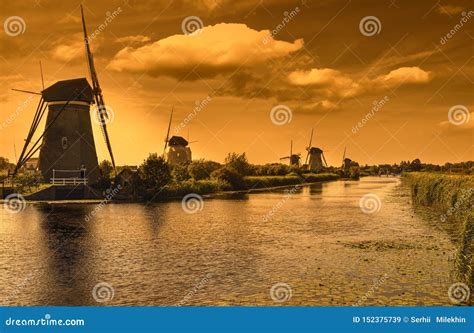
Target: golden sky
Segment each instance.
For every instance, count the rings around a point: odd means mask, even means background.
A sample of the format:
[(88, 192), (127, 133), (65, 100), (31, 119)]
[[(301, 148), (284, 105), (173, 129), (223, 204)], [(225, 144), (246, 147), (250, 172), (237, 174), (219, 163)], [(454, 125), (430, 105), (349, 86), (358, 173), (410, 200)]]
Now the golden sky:
[[(211, 0), (167, 1), (83, 1), (97, 71), (106, 103), (115, 116), (108, 127), (117, 164), (139, 164), (151, 152), (162, 152), (171, 106), (175, 109), (171, 135), (187, 136), (189, 130), (193, 157), (222, 161), (228, 152), (246, 152), (251, 163), (276, 162), (288, 153), (291, 139), (294, 152), (304, 152), (314, 127), (313, 145), (322, 148), (330, 165), (340, 165), (345, 146), (350, 157), (362, 164), (393, 163), (417, 158), (432, 163), (458, 162), (474, 159), (474, 60), (474, 1), (414, 1), (390, 0), (354, 1), (279, 0), (259, 1)], [(38, 96), (14, 92), (11, 88), (42, 91), (38, 61), (42, 61), (46, 87), (60, 80), (88, 76), (81, 29), (79, 1), (47, 0), (1, 1), (0, 7), (2, 28), (0, 35), (0, 155), (15, 161), (14, 146), (19, 155), (38, 102)], [(108, 157), (98, 125), (92, 122), (100, 160)]]

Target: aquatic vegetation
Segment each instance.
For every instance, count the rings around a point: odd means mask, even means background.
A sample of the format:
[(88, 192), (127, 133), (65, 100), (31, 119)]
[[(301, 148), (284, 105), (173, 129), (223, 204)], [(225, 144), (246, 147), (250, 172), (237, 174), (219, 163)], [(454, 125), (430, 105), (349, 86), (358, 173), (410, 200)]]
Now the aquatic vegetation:
[(411, 187), (412, 195), (414, 202), (436, 208), (442, 214), (439, 219), (443, 222), (462, 223), (462, 231), (459, 239), (458, 250), (456, 260), (456, 273), (459, 280), (469, 285), (472, 291), (474, 287), (474, 205), (474, 176), (464, 175), (451, 175), (432, 173), (409, 173), (405, 175)]

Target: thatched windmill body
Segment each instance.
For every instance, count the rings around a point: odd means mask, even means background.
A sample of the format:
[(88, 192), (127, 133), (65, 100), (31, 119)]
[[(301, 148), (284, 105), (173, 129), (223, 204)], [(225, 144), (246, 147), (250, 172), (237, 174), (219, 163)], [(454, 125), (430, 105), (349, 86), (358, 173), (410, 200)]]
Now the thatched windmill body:
[(180, 136), (175, 136), (169, 137), (172, 120), (173, 113), (173, 109), (172, 109), (170, 117), (167, 135), (165, 139), (164, 155), (167, 162), (172, 165), (191, 163), (192, 159), (192, 153), (189, 144), (190, 142), (184, 138)]
[(324, 155), (323, 150), (317, 147), (312, 147), (313, 129), (312, 129), (310, 137), (309, 145), (306, 147), (307, 153), (305, 163), (307, 166), (308, 170), (313, 171), (320, 171), (326, 167), (327, 167), (327, 163), (325, 158)]
[(288, 156), (282, 157), (281, 156), (280, 160), (288, 160), (290, 166), (299, 166), (301, 157), (301, 153), (293, 154), (293, 142), (291, 139), (290, 144), (290, 152)]
[[(99, 176), (98, 161), (92, 129), (90, 114), (90, 105), (95, 102), (98, 112), (98, 118), (110, 157), (115, 171), (115, 162), (106, 125), (108, 117), (104, 100), (96, 72), (87, 34), (83, 10), (81, 5), (82, 22), (87, 59), (92, 83), (92, 88), (86, 78), (82, 78), (59, 81), (37, 94), (41, 96), (35, 115), (13, 175), (17, 173), (33, 155), (39, 151), (39, 169), (45, 181), (55, 184), (84, 184), (97, 182)], [(47, 111), (46, 125), (43, 132), (34, 143), (33, 138), (42, 119)]]

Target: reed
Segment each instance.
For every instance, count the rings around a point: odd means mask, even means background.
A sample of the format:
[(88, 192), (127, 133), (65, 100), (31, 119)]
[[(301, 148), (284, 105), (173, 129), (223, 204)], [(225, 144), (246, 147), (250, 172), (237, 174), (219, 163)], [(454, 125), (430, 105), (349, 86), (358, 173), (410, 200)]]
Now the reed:
[(467, 284), (474, 293), (474, 211), (473, 207), (474, 201), (474, 176), (464, 175), (450, 175), (434, 173), (409, 173), (405, 175), (410, 185), (413, 199), (416, 203), (433, 207), (441, 213), (442, 222), (461, 223), (462, 225), (456, 258), (456, 274), (458, 280)]

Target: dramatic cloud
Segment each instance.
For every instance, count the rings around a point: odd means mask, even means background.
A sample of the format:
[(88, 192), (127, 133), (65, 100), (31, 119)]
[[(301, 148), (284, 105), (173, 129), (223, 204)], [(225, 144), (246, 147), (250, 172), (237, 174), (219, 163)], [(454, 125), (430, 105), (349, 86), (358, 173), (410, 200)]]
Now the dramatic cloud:
[(288, 79), (291, 84), (301, 86), (312, 86), (316, 88), (320, 88), (325, 89), (327, 95), (352, 96), (356, 94), (360, 89), (359, 84), (355, 82), (348, 76), (336, 70), (328, 68), (318, 69), (316, 68), (309, 71), (294, 71), (288, 75)]
[(111, 69), (122, 72), (146, 73), (152, 76), (166, 75), (180, 79), (191, 79), (215, 77), (220, 74), (231, 72), (237, 69), (263, 64), (269, 60), (286, 56), (302, 48), (304, 40), (298, 39), (292, 43), (271, 39), (269, 30), (256, 31), (243, 24), (230, 24), (222, 23), (212, 26), (207, 26), (200, 31), (191, 35), (175, 35), (138, 48), (128, 47), (118, 52), (109, 65)]
[(383, 75), (379, 77), (375, 80), (375, 83), (384, 83), (391, 87), (392, 87), (407, 83), (425, 83), (429, 81), (431, 77), (430, 73), (423, 70), (418, 67), (402, 67), (388, 73), (387, 75)]
[[(320, 96), (325, 98), (340, 97), (353, 97), (365, 94), (371, 92), (375, 92), (405, 84), (425, 83), (430, 80), (430, 73), (423, 70), (418, 67), (401, 67), (390, 72), (372, 79), (365, 78), (359, 79), (356, 75), (352, 77), (337, 70), (326, 68), (321, 69), (315, 68), (308, 71), (293, 71), (288, 76), (288, 82), (293, 85), (298, 86), (302, 86), (310, 88)], [(325, 101), (326, 108), (330, 107), (331, 103)]]
[(145, 43), (151, 41), (151, 40), (148, 36), (140, 35), (135, 35), (133, 36), (127, 36), (121, 37), (116, 39), (116, 42), (120, 43), (129, 44), (134, 44)]
[(464, 10), (464, 7), (460, 6), (448, 5), (439, 5), (438, 8), (438, 12), (444, 14), (448, 15), (452, 15), (460, 13)]

